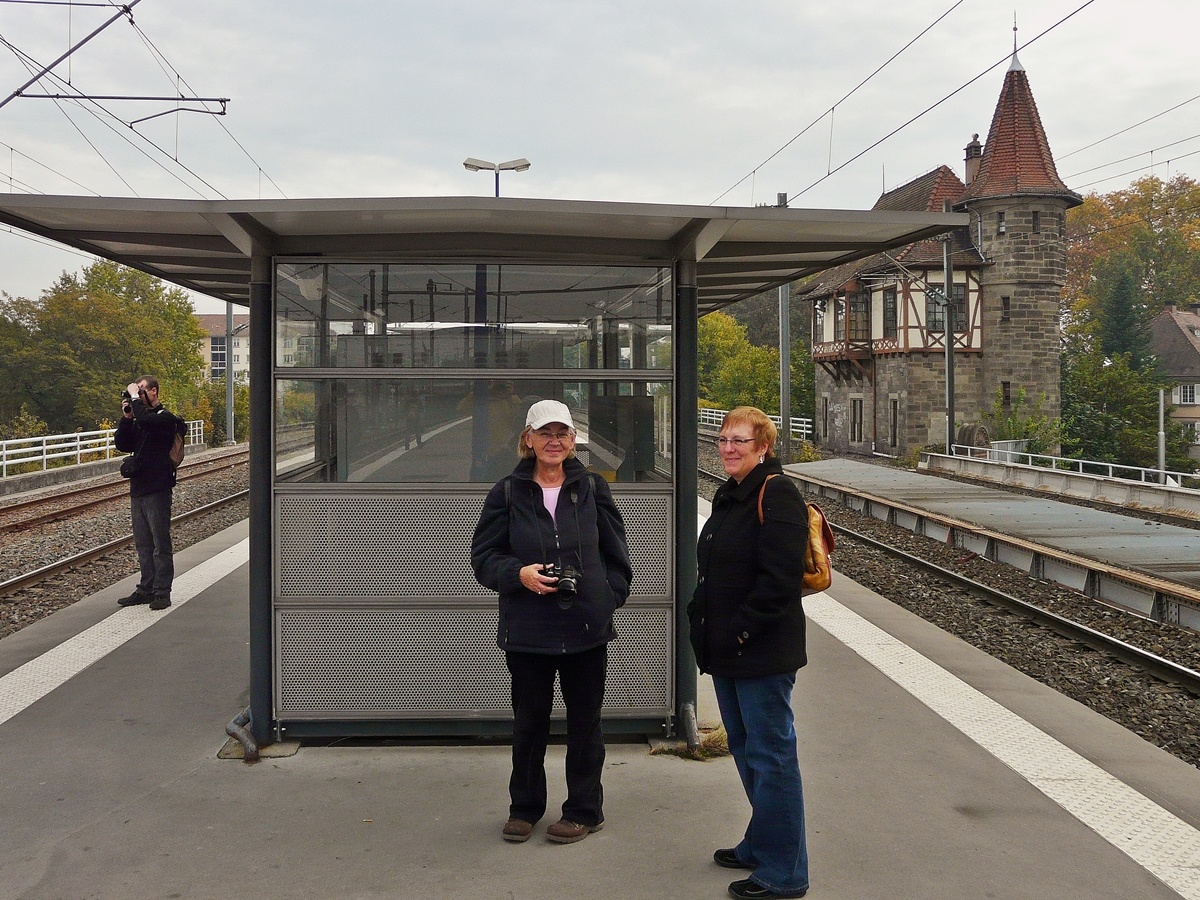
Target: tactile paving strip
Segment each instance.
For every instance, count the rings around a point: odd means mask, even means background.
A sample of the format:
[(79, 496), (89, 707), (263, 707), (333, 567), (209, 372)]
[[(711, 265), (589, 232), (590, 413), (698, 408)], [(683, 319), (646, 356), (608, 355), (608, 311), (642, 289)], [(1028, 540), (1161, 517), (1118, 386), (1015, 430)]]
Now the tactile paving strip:
[(1200, 831), (1158, 805), (1020, 717), (821, 592), (804, 598), (808, 617), (984, 749), (1028, 780), (1032, 785), (1188, 900), (1200, 900)]

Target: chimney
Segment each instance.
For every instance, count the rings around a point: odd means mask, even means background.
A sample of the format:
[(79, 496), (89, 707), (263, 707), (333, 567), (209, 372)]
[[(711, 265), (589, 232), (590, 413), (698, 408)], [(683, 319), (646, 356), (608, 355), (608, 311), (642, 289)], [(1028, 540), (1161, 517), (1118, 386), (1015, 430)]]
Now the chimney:
[(1165, 311), (1172, 313), (1172, 314), (1176, 312), (1176, 302), (1173, 300), (1167, 300), (1164, 304)]
[(1200, 302), (1194, 300), (1189, 307), (1190, 311), (1194, 314), (1200, 316)]
[(974, 134), (971, 142), (965, 147), (965, 185), (968, 186), (973, 182), (978, 175), (982, 154), (982, 148), (978, 140), (979, 134)]

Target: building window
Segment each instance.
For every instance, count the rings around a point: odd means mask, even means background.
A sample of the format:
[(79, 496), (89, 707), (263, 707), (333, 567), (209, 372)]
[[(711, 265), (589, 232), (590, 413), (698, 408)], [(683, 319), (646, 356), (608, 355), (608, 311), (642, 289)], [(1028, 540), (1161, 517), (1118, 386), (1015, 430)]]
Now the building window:
[(1193, 384), (1189, 385), (1180, 385), (1180, 404), (1192, 405), (1196, 404), (1196, 385)]
[[(940, 283), (929, 283), (926, 298), (926, 313), (928, 330), (932, 332), (940, 332), (944, 330), (945, 324), (944, 307), (940, 299), (944, 286)], [(963, 334), (967, 329), (966, 285), (955, 284), (953, 288), (954, 322), (954, 332)]]
[(899, 403), (897, 399), (890, 400), (890, 445), (894, 448), (898, 446), (898, 431)]
[(849, 296), (848, 341), (869, 341), (871, 336), (870, 327), (870, 292), (862, 291)]
[(286, 339), (284, 342), (284, 348), (289, 349), (293, 347), (293, 339)]
[(1002, 380), (1001, 385), (1002, 405), (1006, 407), (1011, 406), (1011, 382)]
[(822, 299), (814, 302), (813, 311), (813, 336), (814, 341), (820, 343), (825, 342), (824, 323), (825, 303)]
[(233, 357), (233, 364), (237, 365), (238, 364), (240, 363), (240, 355), (238, 354), (234, 354)]
[(823, 438), (828, 439), (829, 435), (829, 397), (822, 397), (822, 434)]
[(897, 291), (895, 287), (884, 288), (883, 295), (883, 338), (897, 338), (898, 331)]
[(1033, 233), (1040, 233), (1041, 229), (1040, 215), (1040, 211), (1034, 210), (1031, 214), (1031, 229)]
[(1006, 233), (1006, 229), (1005, 212), (1001, 211), (997, 213), (997, 235), (1003, 235)]
[(219, 373), (223, 373), (226, 366), (226, 336), (210, 336), (210, 361), (212, 374), (215, 378)]
[(1007, 296), (1001, 296), (1001, 302), (1002, 306), (1001, 313), (1001, 322), (1008, 322), (1010, 319), (1010, 304), (1011, 298)]
[(835, 305), (834, 340), (846, 340), (846, 300), (844, 295), (835, 297)]
[(860, 398), (850, 400), (850, 411), (851, 415), (850, 428), (850, 441), (854, 443), (861, 443), (863, 440), (863, 400)]

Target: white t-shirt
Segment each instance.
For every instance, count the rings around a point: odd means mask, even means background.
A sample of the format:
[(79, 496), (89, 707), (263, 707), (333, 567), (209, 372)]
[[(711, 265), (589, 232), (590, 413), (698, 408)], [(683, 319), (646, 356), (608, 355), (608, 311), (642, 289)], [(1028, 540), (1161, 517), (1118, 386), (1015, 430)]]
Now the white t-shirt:
[(558, 499), (562, 485), (552, 488), (542, 487), (543, 498), (544, 504), (556, 525), (556, 508)]

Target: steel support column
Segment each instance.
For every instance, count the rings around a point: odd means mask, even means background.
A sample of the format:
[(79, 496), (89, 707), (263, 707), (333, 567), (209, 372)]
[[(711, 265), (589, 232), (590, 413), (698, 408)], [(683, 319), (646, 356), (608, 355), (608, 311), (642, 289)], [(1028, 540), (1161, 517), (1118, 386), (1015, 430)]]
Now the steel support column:
[(676, 492), (676, 606), (675, 723), (682, 722), (682, 709), (685, 703), (695, 705), (697, 696), (697, 675), (696, 660), (691, 644), (687, 607), (695, 588), (697, 568), (698, 463), (697, 456), (698, 426), (698, 339), (697, 268), (695, 261), (680, 260), (676, 267), (676, 301), (674, 315), (676, 410), (675, 420)]
[(270, 255), (254, 252), (250, 288), (250, 371), (249, 496), (250, 540), (249, 552), (250, 700), (252, 732), (260, 747), (273, 741), (272, 666), (273, 647), (272, 630), (272, 487), (273, 483), (272, 430), (274, 399), (272, 362), (273, 311)]

